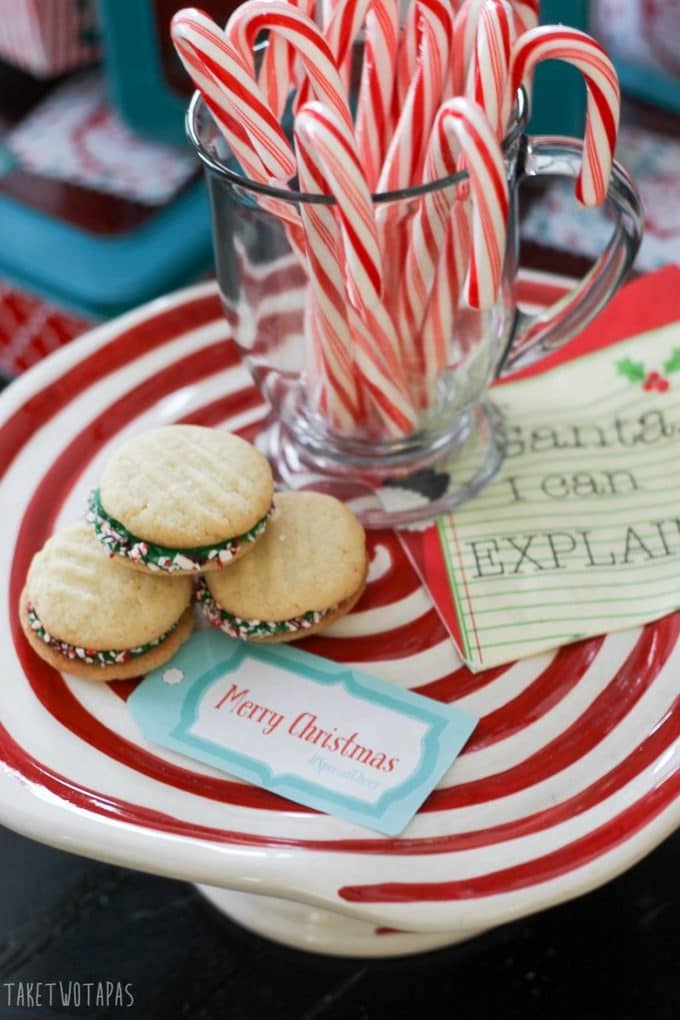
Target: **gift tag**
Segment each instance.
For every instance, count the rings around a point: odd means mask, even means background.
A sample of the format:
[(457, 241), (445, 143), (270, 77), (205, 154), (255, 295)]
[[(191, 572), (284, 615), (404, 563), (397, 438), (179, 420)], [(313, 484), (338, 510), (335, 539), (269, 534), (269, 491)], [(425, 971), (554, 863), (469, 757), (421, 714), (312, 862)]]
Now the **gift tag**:
[(478, 720), (465, 711), (428, 699), (343, 665), (318, 657), (286, 644), (259, 645), (236, 641), (217, 631), (200, 631), (185, 644), (170, 663), (146, 677), (127, 702), (145, 737), (294, 801), (393, 836), (401, 832), (462, 749)]
[(532, 378), (511, 382), (495, 391), (506, 421), (506, 460), (494, 481), (477, 497), (421, 532), (405, 533), (402, 540), (466, 663), (474, 670), (491, 668), (586, 638), (645, 624), (679, 609), (680, 520), (676, 511), (680, 497), (680, 322), (674, 322), (568, 362)]

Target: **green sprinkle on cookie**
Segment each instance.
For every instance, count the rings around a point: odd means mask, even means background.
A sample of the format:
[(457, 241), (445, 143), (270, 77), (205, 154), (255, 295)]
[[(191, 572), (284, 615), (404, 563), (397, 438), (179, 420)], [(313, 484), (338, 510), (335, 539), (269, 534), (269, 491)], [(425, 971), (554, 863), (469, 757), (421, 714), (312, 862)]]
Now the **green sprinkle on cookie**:
[(252, 619), (244, 619), (228, 612), (221, 608), (211, 594), (203, 578), (199, 578), (197, 586), (196, 599), (211, 625), (226, 632), (229, 636), (243, 640), (271, 637), (283, 634), (291, 634), (310, 629), (339, 607), (333, 606), (323, 611), (309, 611), (287, 620), (271, 621)]
[(150, 570), (167, 573), (201, 572), (208, 564), (215, 564), (220, 568), (234, 559), (243, 544), (254, 542), (265, 529), (273, 511), (272, 507), (250, 530), (239, 536), (215, 545), (191, 548), (175, 549), (142, 540), (133, 534), (119, 521), (107, 514), (102, 505), (100, 492), (98, 488), (90, 493), (86, 518), (93, 527), (98, 539), (107, 547), (111, 554), (121, 556), (136, 564), (142, 564)]
[(54, 637), (44, 628), (30, 601), (26, 607), (28, 621), (31, 629), (45, 644), (50, 646), (53, 650), (71, 660), (78, 660), (83, 663), (105, 666), (123, 664), (135, 658), (145, 654), (162, 643), (172, 632), (173, 628), (160, 635), (156, 638), (140, 646), (121, 650), (101, 650), (89, 649), (69, 644)]

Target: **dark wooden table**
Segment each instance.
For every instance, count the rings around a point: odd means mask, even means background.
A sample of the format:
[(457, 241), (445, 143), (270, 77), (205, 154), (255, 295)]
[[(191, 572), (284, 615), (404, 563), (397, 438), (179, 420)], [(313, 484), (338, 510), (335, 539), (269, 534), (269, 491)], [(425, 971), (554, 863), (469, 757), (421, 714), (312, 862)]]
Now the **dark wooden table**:
[[(222, 919), (190, 886), (100, 864), (51, 850), (0, 829), (0, 1016), (5, 1020), (75, 1016), (246, 1020), (381, 1020), (443, 1017), (449, 1020), (676, 1020), (680, 1015), (680, 886), (677, 880), (680, 832), (629, 872), (590, 895), (505, 927), (466, 944), (417, 957), (390, 961), (337, 960), (288, 950), (251, 935)], [(135, 1005), (124, 1009), (9, 1008), (5, 982), (61, 982), (129, 982)]]

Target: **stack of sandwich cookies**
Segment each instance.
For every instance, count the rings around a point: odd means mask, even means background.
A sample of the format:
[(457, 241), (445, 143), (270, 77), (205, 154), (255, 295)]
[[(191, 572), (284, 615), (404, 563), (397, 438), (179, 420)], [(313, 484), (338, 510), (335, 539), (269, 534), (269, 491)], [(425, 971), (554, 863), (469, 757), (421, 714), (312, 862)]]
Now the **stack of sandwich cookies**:
[(89, 525), (82, 521), (54, 535), (33, 558), (20, 602), (21, 624), (29, 642), (40, 657), (56, 668), (76, 676), (103, 681), (134, 677), (164, 665), (193, 631), (192, 582), (190, 576), (162, 577), (129, 570), (108, 554), (106, 548), (95, 539)]
[(59, 670), (91, 680), (133, 678), (165, 664), (193, 631), (193, 575), (197, 575), (196, 598), (209, 622), (237, 639), (261, 642), (292, 641), (320, 631), (351, 610), (364, 590), (368, 568), (364, 531), (355, 516), (340, 501), (318, 492), (281, 492), (274, 501), (270, 466), (252, 445), (229, 433), (195, 426), (166, 426), (130, 440), (115, 452), (104, 469), (100, 488), (91, 494), (87, 518), (52, 537), (32, 561), (19, 609), (23, 629), (36, 654)]
[(103, 473), (100, 488), (91, 493), (87, 518), (100, 542), (121, 562), (137, 570), (165, 574), (192, 574), (219, 570), (250, 552), (265, 532), (271, 515), (273, 481), (268, 462), (251, 444), (234, 435), (205, 427), (177, 425), (160, 428), (129, 440), (114, 453)]
[(321, 630), (349, 612), (359, 599), (365, 587), (368, 567), (364, 530), (350, 510), (335, 498), (316, 492), (285, 492), (275, 496), (275, 510), (268, 528), (251, 555), (219, 574), (212, 573), (198, 579), (197, 599), (210, 623), (235, 638), (266, 643), (297, 640)]

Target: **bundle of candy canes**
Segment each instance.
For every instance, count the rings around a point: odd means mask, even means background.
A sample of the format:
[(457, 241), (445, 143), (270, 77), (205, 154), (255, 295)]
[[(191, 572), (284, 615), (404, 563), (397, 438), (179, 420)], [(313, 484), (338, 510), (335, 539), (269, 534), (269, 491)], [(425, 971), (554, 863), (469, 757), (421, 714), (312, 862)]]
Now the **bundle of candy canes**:
[[(262, 203), (285, 223), (289, 243), (306, 268), (309, 283), (308, 310), (318, 409), (336, 431), (399, 437), (413, 432), (448, 359), (458, 306), (487, 310), (497, 302), (504, 264), (509, 210), (507, 175), (501, 142), (510, 124), (518, 87), (530, 88), (535, 65), (549, 58), (575, 65), (585, 79), (588, 97), (583, 160), (576, 193), (583, 205), (594, 206), (605, 200), (617, 134), (620, 102), (617, 75), (601, 46), (581, 31), (561, 26), (539, 26), (539, 0), (412, 0), (401, 28), (399, 0), (322, 0), (318, 11), (313, 0), (248, 0), (236, 9), (223, 29), (198, 9), (185, 9), (173, 16), (172, 36), (177, 52), (246, 176), (258, 182), (332, 196), (335, 203), (291, 203), (268, 196)], [(421, 193), (395, 227), (395, 203), (373, 201), (371, 196), (450, 178), (463, 170), (466, 180)], [(349, 97), (354, 42), (361, 37), (365, 45), (353, 117)], [(264, 32), (269, 42), (256, 69), (255, 44)], [(283, 131), (282, 118), (292, 101), (293, 133)]]

